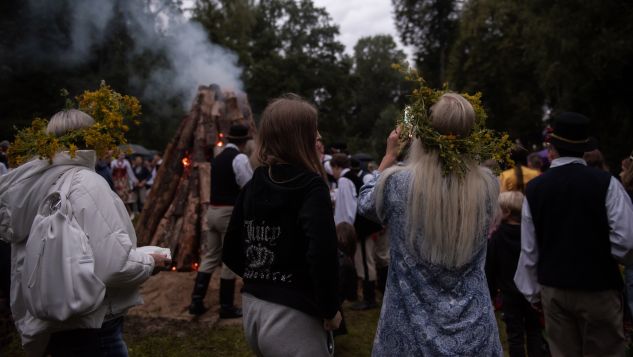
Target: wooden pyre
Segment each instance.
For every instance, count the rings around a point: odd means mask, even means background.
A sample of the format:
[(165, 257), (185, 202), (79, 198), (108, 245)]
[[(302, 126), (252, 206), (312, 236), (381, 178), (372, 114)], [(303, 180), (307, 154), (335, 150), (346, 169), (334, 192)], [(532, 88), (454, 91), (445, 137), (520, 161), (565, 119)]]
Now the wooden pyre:
[(183, 118), (175, 136), (168, 145), (163, 156), (163, 162), (158, 171), (154, 183), (135, 228), (139, 246), (152, 245), (170, 248), (172, 252), (173, 270), (186, 271), (197, 269), (199, 258), (198, 250), (201, 233), (208, 229), (204, 211), (209, 202), (211, 183), (209, 158), (225, 144), (224, 137), (232, 124), (239, 123), (251, 127), (251, 134), (255, 134), (255, 126), (246, 94), (224, 91), (217, 85), (199, 87), (189, 114)]

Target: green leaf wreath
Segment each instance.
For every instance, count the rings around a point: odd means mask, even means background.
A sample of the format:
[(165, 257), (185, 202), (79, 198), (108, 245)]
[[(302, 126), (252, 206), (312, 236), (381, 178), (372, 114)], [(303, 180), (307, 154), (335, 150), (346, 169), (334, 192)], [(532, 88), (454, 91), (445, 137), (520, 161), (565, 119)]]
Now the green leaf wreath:
[(438, 150), (443, 169), (444, 175), (455, 174), (463, 178), (468, 169), (468, 162), (474, 161), (480, 163), (492, 159), (501, 164), (513, 164), (510, 155), (513, 144), (507, 133), (500, 134), (484, 126), (487, 116), (481, 104), (481, 93), (472, 94), (460, 93), (472, 106), (476, 114), (475, 124), (469, 135), (462, 137), (450, 134), (446, 135), (441, 134), (431, 126), (430, 109), (440, 98), (444, 94), (450, 92), (446, 85), (441, 89), (433, 89), (426, 86), (425, 82), (415, 69), (408, 68), (404, 69), (400, 64), (394, 64), (393, 68), (402, 72), (407, 80), (415, 82), (417, 87), (412, 92), (410, 96), (410, 103), (404, 110), (398, 123), (401, 129), (401, 140), (408, 140), (413, 137), (417, 137), (425, 147)]

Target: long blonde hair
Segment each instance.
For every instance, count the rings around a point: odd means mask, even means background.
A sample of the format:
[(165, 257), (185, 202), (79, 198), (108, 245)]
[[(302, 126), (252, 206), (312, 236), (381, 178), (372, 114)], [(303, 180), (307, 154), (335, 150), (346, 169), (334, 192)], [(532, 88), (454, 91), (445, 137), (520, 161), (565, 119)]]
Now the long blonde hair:
[[(383, 174), (377, 187), (377, 204), (378, 214), (382, 212), (385, 182), (390, 175), (403, 170), (410, 171), (411, 177), (407, 206), (407, 223), (405, 229), (408, 247), (423, 260), (451, 268), (459, 267), (469, 262), (486, 238), (489, 223), (496, 210), (499, 188), (495, 178), (488, 169), (481, 167), (473, 161), (468, 164), (469, 169), (463, 177), (453, 174), (444, 175), (442, 165), (437, 151), (425, 147), (417, 137), (413, 142), (405, 166), (390, 169)], [(474, 125), (475, 113), (469, 102), (460, 95), (453, 93), (447, 93), (432, 107), (431, 120), (433, 127), (441, 133), (462, 136), (468, 135)]]

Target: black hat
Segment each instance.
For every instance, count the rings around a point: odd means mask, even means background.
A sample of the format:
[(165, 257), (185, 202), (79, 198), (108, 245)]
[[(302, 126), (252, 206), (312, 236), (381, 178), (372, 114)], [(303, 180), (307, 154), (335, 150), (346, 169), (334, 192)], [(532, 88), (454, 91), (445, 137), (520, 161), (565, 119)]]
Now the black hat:
[(574, 152), (584, 152), (591, 151), (597, 148), (597, 142), (588, 135), (590, 119), (581, 114), (572, 112), (563, 112), (554, 117), (553, 130), (549, 135), (549, 141), (554, 147)]
[(249, 128), (243, 125), (237, 124), (235, 124), (230, 127), (229, 133), (226, 137), (231, 140), (247, 140), (252, 138), (249, 134)]

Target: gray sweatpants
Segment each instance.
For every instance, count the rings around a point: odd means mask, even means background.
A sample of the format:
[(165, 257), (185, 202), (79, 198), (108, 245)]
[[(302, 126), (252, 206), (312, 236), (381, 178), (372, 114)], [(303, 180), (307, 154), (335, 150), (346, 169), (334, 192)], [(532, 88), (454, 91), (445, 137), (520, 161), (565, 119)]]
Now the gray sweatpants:
[(247, 293), (242, 293), (243, 327), (247, 342), (257, 356), (276, 357), (329, 357), (333, 355), (328, 352), (327, 343), (328, 334), (323, 327), (323, 321), (300, 311), (289, 307), (259, 299)]

